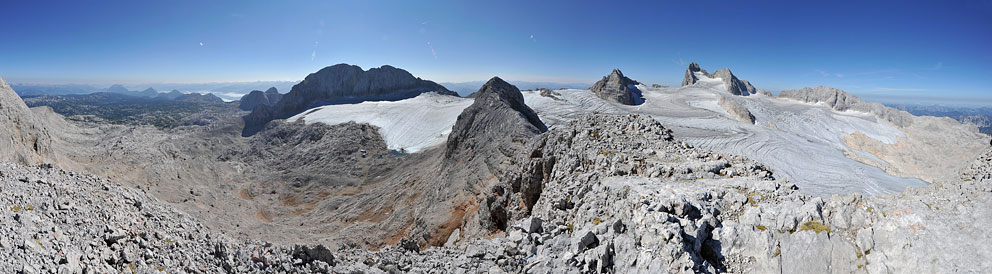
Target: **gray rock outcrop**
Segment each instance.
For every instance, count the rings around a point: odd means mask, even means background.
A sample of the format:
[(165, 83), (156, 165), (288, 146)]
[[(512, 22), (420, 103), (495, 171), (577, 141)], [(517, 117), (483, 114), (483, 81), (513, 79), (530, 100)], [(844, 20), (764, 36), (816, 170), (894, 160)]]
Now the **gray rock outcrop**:
[(644, 102), (641, 95), (641, 91), (637, 89), (636, 85), (640, 83), (624, 76), (619, 69), (614, 69), (611, 73), (595, 83), (590, 89), (593, 92), (599, 97), (603, 99), (628, 105), (636, 105)]
[(725, 110), (735, 119), (741, 122), (752, 124), (756, 123), (755, 122), (755, 118), (747, 108), (721, 95), (718, 100), (718, 104)]
[(720, 69), (711, 74), (700, 68), (698, 64), (691, 62), (686, 71), (682, 84), (682, 86), (686, 86), (694, 84), (699, 80), (695, 73), (699, 72), (704, 75), (711, 78), (719, 78), (723, 81), (726, 88), (731, 94), (745, 96), (758, 93), (759, 91), (752, 85), (748, 81), (739, 79), (731, 72), (729, 68)]
[(268, 115), (254, 114), (251, 120), (246, 120), (242, 135), (249, 136), (264, 128), (264, 124), (275, 119), (284, 119), (315, 106), (338, 103), (355, 103), (367, 100), (400, 100), (414, 97), (425, 92), (435, 92), (446, 95), (458, 96), (457, 94), (434, 82), (415, 77), (407, 71), (387, 65), (377, 68), (372, 68), (366, 71), (357, 66), (345, 64), (338, 64), (333, 66), (326, 67), (307, 76), (301, 83), (294, 85), (291, 91), (283, 96), (278, 102), (271, 106)]

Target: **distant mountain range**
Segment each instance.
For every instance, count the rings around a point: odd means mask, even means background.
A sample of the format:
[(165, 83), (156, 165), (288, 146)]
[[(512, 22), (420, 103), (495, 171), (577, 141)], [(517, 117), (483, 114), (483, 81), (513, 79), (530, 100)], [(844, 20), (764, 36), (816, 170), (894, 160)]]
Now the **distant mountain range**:
[(149, 92), (158, 90), (163, 91), (174, 90), (186, 93), (194, 92), (201, 93), (212, 93), (226, 101), (238, 100), (242, 96), (253, 90), (265, 90), (271, 87), (275, 87), (280, 90), (290, 90), (298, 81), (257, 81), (255, 82), (228, 82), (206, 83), (157, 83), (135, 84), (116, 84), (109, 87), (97, 85), (63, 84), (48, 85), (44, 84), (27, 84), (23, 83), (11, 84), (20, 96), (45, 95), (87, 94), (101, 92), (113, 92), (131, 95), (153, 97)]
[(924, 116), (947, 117), (951, 118), (963, 123), (977, 125), (980, 131), (986, 134), (992, 135), (992, 107), (971, 108), (967, 107), (958, 107), (938, 105), (918, 105), (896, 104), (886, 104), (886, 106), (905, 111), (917, 116)]
[[(513, 81), (506, 81), (522, 90), (536, 90), (540, 88), (545, 88), (553, 90), (562, 88), (571, 89), (586, 89), (593, 85), (590, 83), (568, 83), (546, 82)], [(442, 82), (440, 84), (453, 91), (457, 92), (459, 96), (465, 97), (479, 90), (487, 81), (469, 81), (467, 82)]]

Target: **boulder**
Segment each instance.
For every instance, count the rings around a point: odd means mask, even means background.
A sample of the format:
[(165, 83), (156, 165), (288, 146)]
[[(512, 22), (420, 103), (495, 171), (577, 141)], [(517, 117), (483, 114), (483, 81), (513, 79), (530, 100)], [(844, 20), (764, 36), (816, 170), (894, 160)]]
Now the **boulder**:
[(754, 117), (747, 108), (735, 102), (734, 102), (723, 96), (721, 96), (718, 101), (718, 104), (731, 115), (731, 117), (741, 122), (752, 124), (756, 123)]

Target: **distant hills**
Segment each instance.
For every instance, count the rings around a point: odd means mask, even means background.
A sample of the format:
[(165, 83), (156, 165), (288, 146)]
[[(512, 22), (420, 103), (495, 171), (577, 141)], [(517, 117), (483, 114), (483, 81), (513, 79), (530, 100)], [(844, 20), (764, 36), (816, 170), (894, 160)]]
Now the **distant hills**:
[(962, 123), (976, 125), (982, 133), (992, 135), (992, 108), (988, 107), (976, 108), (935, 105), (918, 105), (896, 104), (886, 104), (886, 106), (905, 111), (917, 116), (924, 116), (947, 117), (954, 119)]
[[(166, 93), (161, 91), (171, 90), (183, 93), (195, 92), (200, 93), (212, 93), (226, 101), (235, 101), (252, 90), (265, 90), (272, 87), (282, 90), (290, 90), (298, 81), (257, 81), (255, 82), (228, 82), (206, 83), (159, 83), (133, 84), (117, 84), (109, 86), (74, 84), (37, 84), (15, 83), (10, 85), (19, 96), (48, 95), (88, 94), (100, 92), (111, 92), (137, 96), (155, 97)], [(171, 98), (179, 97), (177, 93), (165, 96)], [(148, 91), (155, 91), (154, 95)]]

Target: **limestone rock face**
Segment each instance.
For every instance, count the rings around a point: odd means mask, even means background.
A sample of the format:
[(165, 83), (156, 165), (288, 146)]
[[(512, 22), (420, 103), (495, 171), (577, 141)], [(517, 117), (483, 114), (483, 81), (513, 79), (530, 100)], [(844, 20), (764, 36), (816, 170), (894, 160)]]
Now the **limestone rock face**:
[(696, 72), (700, 72), (704, 75), (711, 78), (719, 78), (723, 81), (728, 92), (735, 95), (746, 96), (760, 92), (756, 88), (747, 81), (738, 79), (728, 68), (718, 70), (711, 74), (700, 68), (698, 64), (692, 62), (687, 69), (681, 86), (686, 86), (694, 84), (699, 80), (695, 73)]
[(255, 132), (247, 129), (262, 129), (265, 123), (274, 119), (284, 119), (315, 106), (344, 102), (356, 103), (366, 100), (400, 100), (414, 97), (425, 92), (435, 92), (446, 95), (458, 96), (457, 94), (434, 82), (415, 77), (407, 71), (387, 65), (377, 68), (372, 68), (366, 71), (357, 66), (345, 64), (332, 65), (309, 75), (300, 83), (295, 85), (290, 92), (286, 94), (271, 107), (269, 116), (264, 116), (259, 113), (253, 114), (252, 123), (264, 123), (260, 125), (246, 123), (242, 136), (252, 136)]
[(262, 104), (254, 107), (251, 113), (242, 117), (244, 121), (245, 127), (243, 128), (243, 132), (257, 132), (263, 129), (268, 123), (271, 119), (272, 115), (271, 109), (268, 105)]
[(590, 88), (597, 96), (606, 100), (617, 102), (628, 105), (636, 105), (644, 102), (640, 92), (635, 86), (640, 83), (624, 76), (619, 69), (614, 69), (610, 74), (604, 77)]
[(698, 79), (695, 74), (695, 72), (702, 72), (703, 74), (707, 74), (706, 71), (701, 69), (697, 63), (691, 62), (688, 67), (685, 73), (684, 78), (682, 82), (682, 86), (686, 86), (694, 84)]
[(269, 102), (269, 104), (274, 104), (281, 100), (283, 94), (279, 93), (277, 89), (275, 87), (271, 87), (265, 91), (265, 95), (267, 98)]
[(271, 105), (265, 93), (258, 90), (254, 90), (249, 93), (245, 95), (240, 99), (239, 108), (243, 110), (252, 110), (255, 106), (260, 105)]
[(29, 108), (6, 82), (0, 77), (0, 161), (4, 161), (25, 164), (39, 164), (50, 158), (52, 151), (52, 138), (45, 124), (36, 119)]

